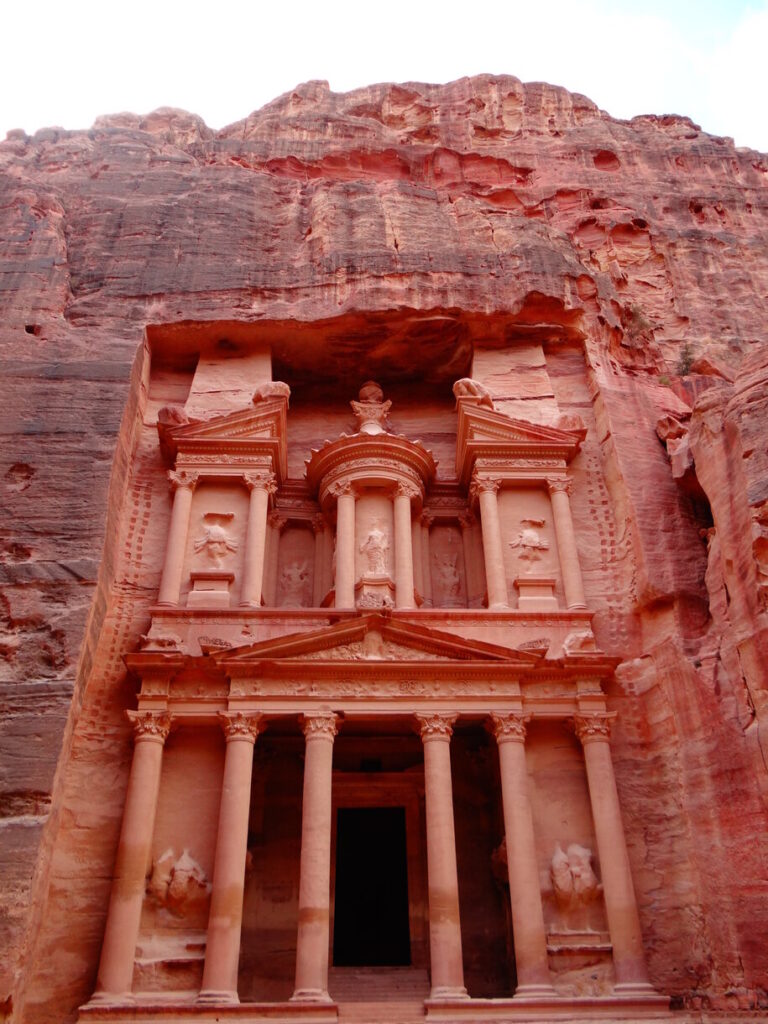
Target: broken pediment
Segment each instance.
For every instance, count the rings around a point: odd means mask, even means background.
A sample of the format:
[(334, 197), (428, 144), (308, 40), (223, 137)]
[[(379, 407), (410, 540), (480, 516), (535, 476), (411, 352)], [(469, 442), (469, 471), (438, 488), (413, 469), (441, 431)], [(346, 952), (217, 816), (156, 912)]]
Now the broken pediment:
[(524, 467), (527, 462), (532, 466), (546, 461), (554, 468), (564, 468), (576, 455), (584, 438), (584, 431), (579, 429), (571, 430), (537, 424), (513, 418), (482, 405), (475, 399), (459, 397), (457, 401), (458, 415), (456, 465), (458, 478), (466, 485), (469, 481), (478, 459), (500, 459)]
[(344, 621), (317, 631), (280, 637), (211, 655), (225, 670), (262, 661), (390, 661), (479, 662), (516, 664), (521, 667), (530, 667), (539, 664), (547, 650), (521, 651), (465, 638), (405, 622), (395, 622), (387, 616), (375, 614)]

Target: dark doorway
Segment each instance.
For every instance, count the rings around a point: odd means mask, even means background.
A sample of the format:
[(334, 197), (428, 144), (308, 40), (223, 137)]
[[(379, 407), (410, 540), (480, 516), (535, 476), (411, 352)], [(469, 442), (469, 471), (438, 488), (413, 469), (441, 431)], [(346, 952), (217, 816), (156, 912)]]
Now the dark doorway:
[(333, 961), (335, 966), (403, 966), (411, 964), (406, 849), (405, 809), (401, 807), (343, 808), (338, 809), (337, 829)]

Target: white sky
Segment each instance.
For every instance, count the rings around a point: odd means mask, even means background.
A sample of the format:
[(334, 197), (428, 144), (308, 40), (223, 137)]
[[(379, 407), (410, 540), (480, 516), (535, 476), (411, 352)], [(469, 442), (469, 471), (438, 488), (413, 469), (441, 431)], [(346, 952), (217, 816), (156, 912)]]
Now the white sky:
[(446, 0), (356, 0), (206, 0), (127, 0), (12, 0), (0, 9), (3, 43), (0, 64), (0, 139), (13, 127), (32, 133), (43, 126), (89, 128), (97, 115), (128, 110), (142, 114), (161, 106), (177, 106), (199, 114), (214, 129), (236, 121), (303, 81), (326, 78), (335, 92), (383, 81), (445, 82), (474, 73), (509, 73), (525, 81), (543, 80), (585, 94), (614, 116), (625, 118), (644, 113), (685, 113), (710, 133), (733, 136), (737, 144), (768, 151), (766, 64), (768, 53), (768, 0), (487, 0), (483, 4)]

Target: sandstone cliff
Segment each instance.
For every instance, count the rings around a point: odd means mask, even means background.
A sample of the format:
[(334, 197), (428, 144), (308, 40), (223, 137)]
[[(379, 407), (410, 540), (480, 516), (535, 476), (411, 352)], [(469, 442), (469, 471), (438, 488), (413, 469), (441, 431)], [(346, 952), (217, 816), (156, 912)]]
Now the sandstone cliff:
[[(623, 658), (612, 699), (622, 716), (614, 749), (652, 977), (680, 1006), (748, 1009), (765, 1004), (768, 981), (768, 872), (766, 863), (768, 566), (768, 352), (764, 329), (768, 289), (768, 157), (704, 134), (686, 118), (669, 116), (615, 121), (584, 97), (507, 77), (482, 76), (442, 86), (385, 84), (339, 96), (311, 82), (218, 133), (180, 110), (102, 118), (88, 131), (15, 133), (0, 145), (0, 339), (4, 379), (2, 485), (4, 518), (0, 534), (3, 758), (0, 768), (0, 1006), (28, 1021), (67, 1021), (90, 991), (103, 920), (92, 913), (92, 890), (102, 904), (117, 826), (89, 832), (88, 794), (68, 788), (68, 767), (79, 757), (123, 787), (130, 746), (123, 734), (120, 765), (98, 753), (106, 720), (119, 736), (119, 716), (87, 701), (94, 652), (112, 605), (119, 519), (143, 386), (142, 340), (146, 325), (215, 319), (254, 323), (337, 323), (339, 336), (363, 338), (382, 312), (462, 315), (462, 330), (521, 334), (583, 343), (601, 467), (618, 526), (585, 570), (605, 578), (595, 629), (604, 648)], [(124, 677), (115, 681), (116, 707), (131, 700)], [(667, 416), (666, 436), (672, 464), (655, 430)], [(122, 640), (130, 642), (141, 624), (126, 622)], [(407, 366), (407, 344), (387, 355)]]

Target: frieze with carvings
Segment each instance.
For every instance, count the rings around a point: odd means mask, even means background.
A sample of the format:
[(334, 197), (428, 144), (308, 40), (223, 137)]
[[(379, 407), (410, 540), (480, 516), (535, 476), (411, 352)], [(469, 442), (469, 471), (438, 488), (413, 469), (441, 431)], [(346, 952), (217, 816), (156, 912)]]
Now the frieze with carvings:
[(414, 697), (439, 698), (464, 697), (484, 698), (490, 696), (500, 699), (520, 699), (520, 686), (514, 682), (467, 682), (449, 681), (443, 682), (411, 679), (386, 681), (337, 680), (319, 681), (271, 680), (239, 680), (232, 680), (229, 696), (270, 698), (293, 697), (303, 697), (356, 699)]

